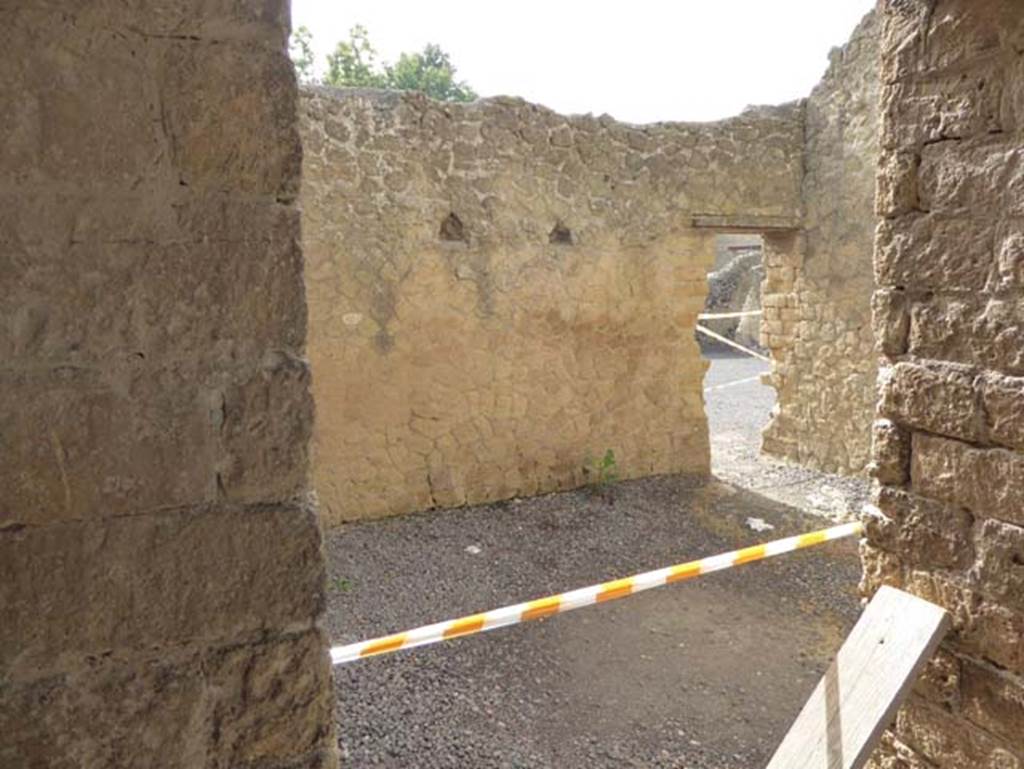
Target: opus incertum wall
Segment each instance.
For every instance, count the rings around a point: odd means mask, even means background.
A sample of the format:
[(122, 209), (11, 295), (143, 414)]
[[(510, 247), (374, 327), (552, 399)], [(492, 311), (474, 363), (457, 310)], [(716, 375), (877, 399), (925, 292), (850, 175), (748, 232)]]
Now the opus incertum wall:
[(317, 421), (314, 464), (317, 492), (328, 523), (551, 491), (581, 484), (585, 457), (614, 449), (622, 478), (661, 473), (708, 473), (709, 448), (702, 398), (703, 364), (692, 335), (696, 316), (703, 305), (714, 231), (693, 224), (794, 224), (798, 215), (803, 126), (800, 104), (755, 109), (720, 123), (629, 126), (604, 117), (566, 117), (516, 99), (490, 99), (466, 105), (436, 103), (416, 95), (317, 88), (304, 93), (301, 104), (305, 158), (302, 200)]
[(306, 160), (302, 196), (317, 424), (314, 461), (316, 485), (328, 522), (533, 494), (579, 485), (586, 457), (614, 449), (623, 476), (708, 471), (708, 447), (701, 389), (703, 367), (691, 339), (717, 232), (755, 232), (764, 235), (766, 270), (763, 341), (773, 354), (778, 406), (765, 433), (764, 450), (827, 470), (857, 473), (867, 464), (876, 367), (870, 325), (874, 171), (877, 155), (877, 22), (869, 13), (845, 48), (834, 50), (826, 77), (805, 103), (755, 109), (720, 123), (631, 126), (603, 117), (565, 117), (516, 99), (491, 99), (468, 105), (435, 103), (418, 96), (370, 91), (312, 88), (300, 99)]
[(849, 473), (861, 472), (869, 462), (870, 424), (874, 410), (877, 367), (871, 324), (871, 299), (874, 283), (871, 262), (875, 226), (874, 185), (878, 155), (878, 22), (874, 12), (866, 15), (844, 47), (832, 50), (828, 71), (806, 101), (803, 176), (801, 185), (802, 225), (798, 239), (768, 237), (765, 244), (766, 277), (763, 293), (762, 343), (773, 353), (775, 365), (770, 379), (777, 392), (777, 404), (764, 435), (764, 451), (822, 470)]
[(875, 246), (875, 330), (883, 362), (873, 454), (879, 488), (863, 557), (865, 594), (888, 582), (947, 607), (955, 627), (899, 716), (876, 760), (875, 767), (986, 767), (1015, 769), (1024, 765), (1024, 55), (1024, 6), (1016, 0), (892, 0), (883, 3), (881, 164), (878, 179), (879, 224)]
[(0, 555), (0, 767), (208, 767), (268, 769), (329, 766), (333, 763), (332, 698), (326, 640), (317, 624), (324, 607), (324, 570), (316, 512), (307, 499), (312, 403), (304, 354), (306, 324), (297, 198), (301, 158), (292, 67), (286, 55), (288, 3), (99, 2), (5, 4), (0, 13)]

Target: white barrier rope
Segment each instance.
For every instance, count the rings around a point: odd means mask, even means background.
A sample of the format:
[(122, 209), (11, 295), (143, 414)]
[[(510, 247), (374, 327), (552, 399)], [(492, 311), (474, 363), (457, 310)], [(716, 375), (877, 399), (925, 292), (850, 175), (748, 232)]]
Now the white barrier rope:
[(761, 380), (761, 375), (744, 378), (717, 385), (704, 388), (705, 393), (728, 388), (739, 385)]
[(721, 319), (754, 316), (759, 316), (763, 314), (763, 311), (759, 310), (753, 311), (743, 311), (719, 313), (703, 313), (698, 315), (698, 319)]
[(747, 354), (766, 362), (771, 362), (770, 358), (737, 343), (698, 324), (696, 324), (696, 330), (727, 345), (735, 348)]

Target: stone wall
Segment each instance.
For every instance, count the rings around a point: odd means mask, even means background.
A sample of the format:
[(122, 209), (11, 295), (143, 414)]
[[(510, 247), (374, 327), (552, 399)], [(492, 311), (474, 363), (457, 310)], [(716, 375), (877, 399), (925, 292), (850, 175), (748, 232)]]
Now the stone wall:
[(884, 2), (882, 159), (878, 180), (878, 211), (883, 218), (876, 233), (875, 330), (884, 363), (873, 448), (878, 506), (863, 550), (865, 594), (884, 582), (894, 584), (948, 607), (956, 626), (888, 735), (875, 767), (1024, 767), (1024, 54), (1024, 7), (1016, 0), (888, 0)]
[(868, 462), (877, 370), (871, 330), (871, 297), (874, 285), (871, 262), (874, 227), (874, 178), (878, 153), (878, 24), (873, 11), (860, 23), (845, 46), (831, 51), (828, 71), (806, 102), (804, 173), (802, 185), (802, 237), (797, 245), (788, 240), (767, 245), (762, 341), (777, 361), (770, 379), (779, 397), (770, 423), (764, 431), (763, 450), (826, 471), (850, 473), (862, 471)]
[(285, 52), (288, 3), (101, 2), (4, 4), (0, 13), (0, 360), (0, 736), (2, 767), (319, 767), (332, 764), (332, 700), (325, 638), (316, 624), (324, 605), (324, 572), (316, 513), (307, 497), (312, 405), (304, 353), (305, 315), (296, 195), (301, 171), (293, 73)]
[(694, 222), (726, 225), (736, 218), (794, 226), (798, 212), (803, 123), (801, 105), (754, 109), (722, 123), (629, 126), (604, 117), (568, 117), (507, 97), (463, 105), (434, 103), (413, 94), (312, 89), (302, 101), (305, 158), (302, 200), (317, 421), (315, 472), (320, 499), (328, 522), (541, 493), (581, 484), (586, 456), (614, 449), (621, 476), (708, 472), (708, 436), (702, 401), (703, 365), (693, 338), (694, 317), (701, 310), (714, 249), (712, 230), (694, 228)]

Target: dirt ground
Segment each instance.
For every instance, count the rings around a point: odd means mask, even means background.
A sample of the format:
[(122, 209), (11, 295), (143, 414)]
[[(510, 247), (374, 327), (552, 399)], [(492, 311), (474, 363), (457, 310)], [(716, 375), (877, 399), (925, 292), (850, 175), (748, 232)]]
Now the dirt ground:
[(712, 447), (712, 471), (717, 478), (830, 520), (847, 520), (858, 515), (869, 496), (869, 485), (866, 479), (828, 475), (770, 458), (760, 453), (760, 430), (767, 422), (775, 400), (774, 390), (758, 381), (759, 374), (769, 371), (769, 364), (739, 353), (718, 351), (704, 351), (711, 364), (705, 379), (705, 397)]
[[(855, 591), (859, 573), (855, 544), (848, 541), (747, 566), (546, 620), (335, 668), (337, 716), (344, 767), (649, 767), (743, 769), (764, 765), (859, 612)], [(816, 511), (836, 520), (859, 505), (865, 486), (759, 460), (753, 438), (770, 411), (772, 390), (753, 382), (707, 392), (717, 479), (704, 484), (673, 476), (618, 484), (610, 502), (587, 490), (344, 526), (327, 534), (331, 583), (328, 628), (334, 643), (345, 643), (623, 576), (822, 526), (831, 522), (792, 505), (824, 494), (829, 503)], [(748, 360), (716, 356), (706, 385), (713, 387), (755, 375)], [(761, 534), (751, 529), (749, 518), (759, 518), (775, 528)]]

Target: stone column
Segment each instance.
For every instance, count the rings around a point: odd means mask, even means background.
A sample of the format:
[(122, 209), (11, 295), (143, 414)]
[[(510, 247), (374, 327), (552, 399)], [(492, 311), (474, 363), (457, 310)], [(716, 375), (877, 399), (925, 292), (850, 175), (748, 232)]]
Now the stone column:
[(1024, 6), (1014, 0), (884, 1), (882, 52), (882, 158), (878, 176), (877, 205), (881, 220), (876, 234), (874, 324), (883, 367), (873, 450), (877, 508), (863, 551), (865, 594), (888, 582), (948, 607), (956, 626), (901, 713), (876, 760), (875, 767), (1018, 767), (1024, 765), (1024, 268), (1024, 67)]
[(313, 416), (304, 354), (306, 325), (297, 197), (301, 154), (296, 124), (294, 75), (286, 54), (288, 3), (99, 2), (22, 3), (0, 9), (0, 388), (0, 765), (7, 767), (313, 767), (333, 763), (331, 678), (319, 619), (324, 607), (324, 568), (316, 510), (309, 500), (308, 447)]

